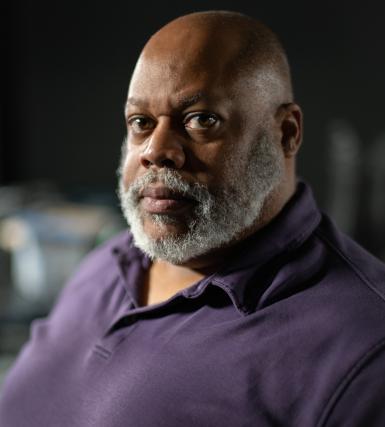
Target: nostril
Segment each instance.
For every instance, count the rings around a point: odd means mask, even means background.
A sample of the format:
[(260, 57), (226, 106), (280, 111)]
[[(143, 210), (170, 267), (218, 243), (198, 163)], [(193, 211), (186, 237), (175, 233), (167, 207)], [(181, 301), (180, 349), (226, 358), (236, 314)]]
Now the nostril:
[(162, 166), (169, 168), (175, 168), (175, 162), (170, 159), (165, 159), (161, 162)]
[(141, 160), (142, 165), (147, 168), (151, 166), (152, 162), (147, 159), (143, 158)]

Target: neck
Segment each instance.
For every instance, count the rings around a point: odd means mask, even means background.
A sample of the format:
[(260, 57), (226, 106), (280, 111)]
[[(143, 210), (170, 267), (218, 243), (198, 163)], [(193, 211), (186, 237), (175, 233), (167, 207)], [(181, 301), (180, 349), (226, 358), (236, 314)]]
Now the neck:
[(246, 239), (265, 226), (275, 218), (295, 192), (295, 180), (289, 180), (281, 183), (270, 195), (266, 200), (260, 216), (253, 224), (225, 246), (193, 259), (189, 260), (182, 265), (175, 265), (163, 260), (156, 260), (150, 267), (142, 295), (142, 304), (147, 305), (157, 303), (166, 300), (181, 290), (200, 280), (204, 277), (214, 273), (238, 252), (239, 248)]
[(175, 265), (159, 259), (154, 261), (149, 270), (146, 278), (142, 292), (141, 301), (141, 305), (149, 305), (159, 303), (168, 299), (180, 291), (197, 282), (203, 278), (206, 274), (188, 267)]

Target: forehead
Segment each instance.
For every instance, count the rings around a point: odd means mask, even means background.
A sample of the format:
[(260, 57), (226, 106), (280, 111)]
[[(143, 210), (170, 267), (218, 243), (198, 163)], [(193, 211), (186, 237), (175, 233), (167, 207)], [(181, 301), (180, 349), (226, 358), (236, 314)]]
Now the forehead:
[(182, 109), (200, 102), (223, 105), (243, 100), (247, 94), (244, 89), (246, 85), (245, 79), (240, 79), (238, 75), (231, 71), (225, 62), (213, 58), (201, 57), (190, 58), (186, 56), (179, 57), (175, 54), (161, 57), (157, 56), (153, 57), (142, 56), (136, 66), (129, 86), (128, 97), (129, 104), (156, 108), (161, 110), (176, 107)]

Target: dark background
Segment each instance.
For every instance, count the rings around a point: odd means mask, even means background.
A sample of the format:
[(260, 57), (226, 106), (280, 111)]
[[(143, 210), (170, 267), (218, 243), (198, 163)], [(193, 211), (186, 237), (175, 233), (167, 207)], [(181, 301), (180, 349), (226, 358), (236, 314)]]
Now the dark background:
[(384, 108), (385, 82), (385, 2), (360, 2), (359, 6), (352, 2), (192, 1), (167, 2), (97, 1), (47, 1), (17, 0), (1, 7), (2, 48), (1, 57), (0, 185), (41, 181), (52, 182), (64, 191), (80, 190), (114, 192), (121, 142), (124, 136), (123, 105), (129, 80), (136, 58), (147, 38), (161, 26), (176, 16), (194, 11), (213, 9), (229, 9), (246, 13), (267, 23), (280, 37), (288, 53), (291, 64), (297, 101), (303, 108), (305, 116), (305, 137), (298, 164), (299, 174), (312, 184), (321, 207), (331, 214), (343, 228), (380, 257), (385, 257), (385, 216), (384, 173), (385, 119)]

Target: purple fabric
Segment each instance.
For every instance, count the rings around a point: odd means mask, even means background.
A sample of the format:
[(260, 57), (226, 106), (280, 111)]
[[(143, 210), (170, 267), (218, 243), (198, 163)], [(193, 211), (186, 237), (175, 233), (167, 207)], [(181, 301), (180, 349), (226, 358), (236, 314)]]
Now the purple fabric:
[(143, 275), (151, 262), (131, 244), (129, 233), (122, 234), (90, 255), (62, 293), (49, 318), (33, 322), (30, 340), (24, 347), (5, 382), (0, 403), (0, 427), (91, 427), (270, 426), (316, 427), (327, 426), (385, 426), (385, 266), (336, 229), (329, 219), (318, 211), (309, 188), (301, 182), (296, 194), (283, 211), (271, 224), (246, 241), (235, 258), (218, 272), (156, 306), (138, 307), (136, 302)]

